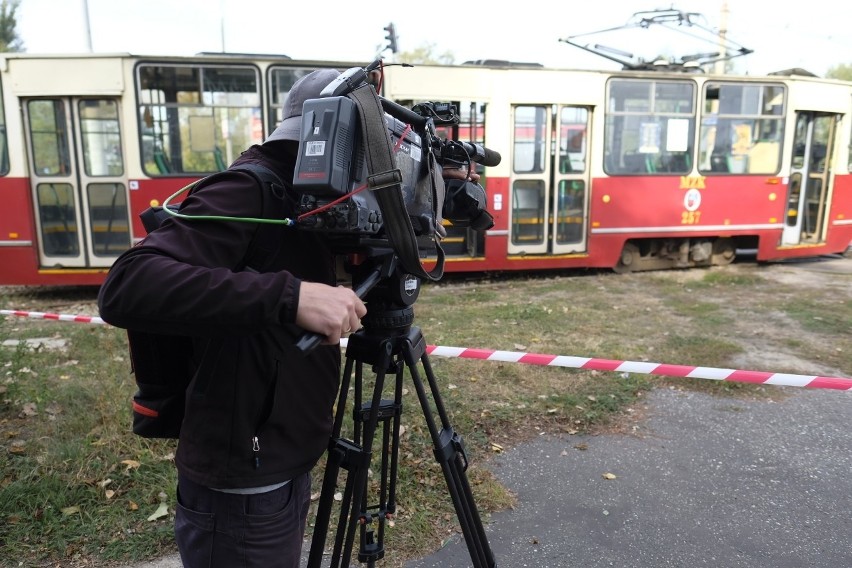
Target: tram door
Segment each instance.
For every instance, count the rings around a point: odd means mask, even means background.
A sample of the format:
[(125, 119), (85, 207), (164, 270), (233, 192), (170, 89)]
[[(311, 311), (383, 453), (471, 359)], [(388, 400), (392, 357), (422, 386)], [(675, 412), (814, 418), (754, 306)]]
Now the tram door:
[(588, 214), (588, 139), (590, 112), (588, 108), (563, 105), (520, 105), (513, 108), (513, 135), (510, 192), (511, 211), (509, 249), (509, 254), (565, 254), (585, 251)]
[(830, 167), (838, 115), (800, 110), (796, 115), (796, 121), (791, 170), (788, 187), (786, 217), (781, 244), (790, 245), (825, 242), (828, 216), (829, 214), (830, 184), (832, 180)]
[(31, 186), (38, 235), (40, 267), (45, 268), (108, 268), (119, 254), (130, 247), (129, 216), (126, 172), (121, 141), (119, 100), (111, 98), (90, 98), (63, 97), (26, 99), (22, 102), (27, 133)]

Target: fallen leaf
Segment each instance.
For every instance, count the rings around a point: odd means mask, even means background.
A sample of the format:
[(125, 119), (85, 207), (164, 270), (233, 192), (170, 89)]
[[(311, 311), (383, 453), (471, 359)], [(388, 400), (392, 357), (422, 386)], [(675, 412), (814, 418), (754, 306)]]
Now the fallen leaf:
[(63, 515), (67, 516), (78, 513), (80, 512), (80, 508), (77, 506), (69, 506), (71, 507), (62, 508), (61, 511)]
[(127, 459), (129, 460), (125, 460), (121, 461), (122, 464), (126, 466), (126, 471), (131, 469), (135, 469), (140, 467), (141, 463), (135, 460), (133, 460)]
[(28, 402), (23, 405), (21, 413), (21, 417), (29, 417), (38, 415), (37, 409), (37, 405), (32, 402)]
[(616, 479), (616, 475), (611, 473), (605, 473), (601, 476), (605, 479), (609, 480)]
[(168, 507), (165, 502), (161, 502), (157, 509), (153, 514), (148, 517), (147, 521), (154, 521), (168, 515)]
[(113, 490), (106, 490), (105, 492), (105, 496), (108, 500), (112, 498), (115, 494), (115, 491)]

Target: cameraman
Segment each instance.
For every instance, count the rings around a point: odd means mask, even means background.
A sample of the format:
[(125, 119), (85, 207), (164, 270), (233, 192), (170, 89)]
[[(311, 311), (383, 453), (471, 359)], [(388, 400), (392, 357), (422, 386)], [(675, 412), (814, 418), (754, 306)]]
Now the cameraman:
[[(223, 346), (214, 356), (203, 397), (188, 397), (175, 460), (178, 472), (178, 500), (175, 524), (176, 540), (185, 568), (254, 566), (298, 568), (310, 498), (310, 472), (327, 447), (333, 420), (332, 411), (340, 381), (340, 336), (358, 328), (367, 308), (351, 289), (336, 286), (335, 259), (318, 234), (275, 224), (277, 249), (265, 251), (261, 271), (240, 270), (257, 228), (255, 223), (171, 218), (116, 261), (100, 291), (99, 306), (102, 319), (120, 328), (192, 336), (194, 361), (202, 361), (210, 337), (224, 338)], [(294, 85), (285, 104), (284, 120), (262, 145), (251, 146), (233, 164), (256, 163), (275, 171), (285, 185), (277, 201), (281, 217), (294, 218), (298, 199), (291, 187), (296, 162), (303, 101), (316, 97), (340, 73), (326, 69), (307, 74)], [(262, 217), (269, 187), (260, 187), (247, 172), (231, 171), (196, 186), (180, 207), (181, 214)], [(305, 329), (324, 335), (323, 345), (304, 355), (293, 347)]]

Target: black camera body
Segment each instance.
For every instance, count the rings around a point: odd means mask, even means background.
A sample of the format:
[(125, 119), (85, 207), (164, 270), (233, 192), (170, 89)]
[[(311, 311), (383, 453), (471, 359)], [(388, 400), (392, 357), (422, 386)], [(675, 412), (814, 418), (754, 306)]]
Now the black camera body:
[[(361, 135), (360, 120), (355, 103), (345, 95), (307, 100), (303, 106), (302, 131), (293, 188), (302, 195), (300, 207), (300, 227), (339, 236), (369, 237), (381, 234), (384, 220), (379, 204), (372, 190), (367, 188), (367, 163)], [(384, 118), (394, 151), (395, 163), (400, 172), (402, 198), (416, 235), (427, 237), (433, 233), (438, 220), (433, 196), (426, 179), (429, 174), (426, 159), (430, 150), (424, 147), (424, 137), (386, 112)], [(337, 201), (347, 195), (345, 200)]]
[[(444, 261), (439, 239), (446, 233), (442, 223), (445, 218), (455, 225), (482, 231), (493, 226), (493, 219), (487, 211), (484, 188), (469, 179), (452, 179), (445, 185), (443, 175), (444, 168), (472, 170), (474, 161), (489, 167), (500, 163), (500, 155), (477, 144), (441, 139), (437, 134), (436, 125), (457, 125), (459, 121), (456, 106), (450, 103), (420, 103), (409, 109), (377, 95), (367, 80), (382, 62), (378, 61), (367, 67), (349, 69), (324, 88), (319, 98), (306, 100), (303, 106), (299, 150), (294, 178), (294, 189), (301, 195), (296, 226), (302, 229), (322, 232), (337, 253), (385, 251), (392, 250), (411, 271), (418, 257), (427, 257), (434, 251), (441, 266)], [(389, 171), (369, 171), (371, 167)]]

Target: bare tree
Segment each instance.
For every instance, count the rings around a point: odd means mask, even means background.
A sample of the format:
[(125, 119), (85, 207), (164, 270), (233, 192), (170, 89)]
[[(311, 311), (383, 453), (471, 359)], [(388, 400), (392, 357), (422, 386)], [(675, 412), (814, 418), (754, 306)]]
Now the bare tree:
[(25, 51), (23, 42), (19, 36), (17, 30), (16, 12), (20, 4), (20, 0), (0, 0), (0, 52), (21, 52)]

